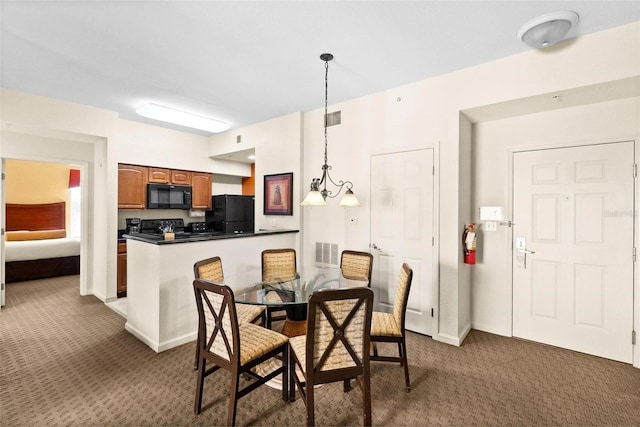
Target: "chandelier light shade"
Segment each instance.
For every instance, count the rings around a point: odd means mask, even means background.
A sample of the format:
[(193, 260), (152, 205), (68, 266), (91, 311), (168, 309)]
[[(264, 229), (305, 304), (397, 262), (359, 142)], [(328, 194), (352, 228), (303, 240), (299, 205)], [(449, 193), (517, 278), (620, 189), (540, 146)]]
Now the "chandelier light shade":
[[(322, 167), (322, 174), (321, 178), (313, 178), (310, 186), (310, 190), (304, 199), (301, 203), (302, 206), (327, 206), (326, 197), (332, 198), (337, 197), (344, 187), (346, 191), (338, 206), (354, 207), (361, 206), (352, 190), (353, 184), (349, 181), (344, 181), (340, 180), (336, 183), (330, 176), (330, 170), (333, 168), (328, 164), (327, 145), (327, 137), (328, 115), (327, 111), (328, 101), (328, 63), (333, 59), (333, 55), (329, 53), (323, 53), (319, 58), (325, 62), (325, 97), (324, 120), (324, 163)], [(327, 189), (327, 182), (338, 188), (335, 192)]]
[(520, 28), (517, 34), (518, 38), (523, 41), (526, 45), (536, 49), (545, 48), (562, 41), (574, 25), (578, 23), (579, 17), (577, 13), (572, 11), (559, 11), (546, 14), (538, 17), (528, 22)]
[(302, 206), (326, 206), (327, 204), (325, 199), (319, 189), (319, 178), (313, 179), (311, 184), (310, 189), (305, 198), (301, 203)]

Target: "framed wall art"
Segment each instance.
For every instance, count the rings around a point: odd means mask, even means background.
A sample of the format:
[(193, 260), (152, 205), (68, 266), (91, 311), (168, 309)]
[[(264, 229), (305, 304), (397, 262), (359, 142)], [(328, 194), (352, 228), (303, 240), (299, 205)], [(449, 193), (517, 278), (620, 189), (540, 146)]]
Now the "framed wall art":
[(293, 172), (287, 173), (268, 175), (264, 175), (264, 215), (293, 215)]

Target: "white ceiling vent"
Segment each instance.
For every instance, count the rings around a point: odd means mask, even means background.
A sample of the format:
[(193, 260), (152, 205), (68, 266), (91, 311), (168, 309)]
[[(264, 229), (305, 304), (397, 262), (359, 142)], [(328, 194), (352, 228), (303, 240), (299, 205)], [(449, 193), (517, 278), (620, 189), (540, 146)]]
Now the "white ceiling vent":
[(342, 124), (341, 123), (341, 111), (335, 111), (337, 112), (328, 113), (326, 117), (327, 119), (327, 127), (333, 126)]

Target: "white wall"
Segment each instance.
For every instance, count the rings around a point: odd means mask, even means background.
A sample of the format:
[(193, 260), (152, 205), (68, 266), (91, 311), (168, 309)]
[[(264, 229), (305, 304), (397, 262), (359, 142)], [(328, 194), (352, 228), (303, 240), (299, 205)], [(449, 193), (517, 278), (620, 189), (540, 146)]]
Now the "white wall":
[(242, 177), (239, 177), (227, 175), (220, 175), (216, 174), (213, 178), (214, 181), (212, 194), (214, 195), (233, 194), (242, 195)]
[[(300, 189), (302, 184), (301, 177), (301, 140), (302, 118), (301, 113), (293, 113), (288, 115), (210, 137), (208, 152), (209, 157), (227, 153), (255, 148), (255, 204), (256, 208), (255, 223), (255, 229), (271, 228), (300, 229)], [(264, 198), (263, 193), (263, 179), (264, 175), (283, 173), (293, 172), (293, 215), (263, 215), (263, 208)], [(248, 168), (249, 173), (243, 176), (250, 176), (250, 164), (237, 164)], [(238, 145), (236, 135), (242, 135), (242, 142)], [(220, 194), (216, 188), (215, 193)]]
[[(640, 23), (634, 23), (563, 43), (542, 51), (532, 51), (330, 106), (329, 112), (342, 110), (342, 124), (328, 129), (328, 158), (334, 179), (352, 180), (355, 193), (363, 204), (361, 208), (338, 208), (336, 200), (329, 201), (330, 206), (304, 208), (301, 220), (302, 240), (301, 245), (306, 263), (311, 259), (316, 241), (338, 243), (341, 248), (367, 249), (369, 242), (369, 160), (371, 155), (422, 148), (435, 148), (437, 153), (438, 193), (438, 228), (439, 288), (437, 339), (455, 344), (460, 344), (472, 323), (471, 268), (461, 261), (460, 236), (463, 225), (472, 220), (473, 179), (477, 179), (471, 154), (472, 145), (471, 126), (474, 119), (467, 112), (498, 118), (513, 115), (514, 111), (559, 109), (562, 105), (539, 102), (534, 105), (528, 98), (550, 99), (556, 93), (588, 91), (595, 87), (607, 89), (606, 83), (639, 77), (640, 69)], [(312, 177), (320, 177), (323, 153), (322, 109), (303, 113), (301, 159), (303, 178), (295, 180), (301, 198), (305, 194)], [(247, 128), (228, 133), (223, 142), (218, 136), (211, 148), (211, 155), (259, 146), (259, 134), (247, 139)], [(256, 177), (258, 184), (263, 173), (258, 167), (266, 162), (279, 164), (282, 156), (287, 156), (287, 162), (296, 157), (282, 152), (265, 154), (256, 149)], [(290, 127), (270, 126), (267, 138), (294, 134), (296, 123), (289, 123)], [(237, 147), (235, 137), (242, 133), (244, 147)], [(582, 96), (579, 103), (596, 102), (587, 96)], [(347, 224), (350, 217), (358, 218), (358, 225)], [(612, 93), (603, 95), (614, 99), (625, 94)], [(270, 122), (285, 125), (285, 121)]]
[[(640, 134), (640, 97), (619, 100), (481, 123), (475, 124), (473, 139), (474, 167), (474, 221), (479, 221), (477, 207), (482, 206), (501, 206), (510, 212), (508, 192), (511, 175), (508, 169), (508, 150), (518, 147), (543, 147), (584, 144), (630, 140), (636, 140)], [(478, 247), (479, 263), (472, 268), (472, 316), (474, 328), (504, 335), (511, 336), (511, 280), (509, 275), (511, 235), (512, 228), (501, 226), (497, 232), (484, 232), (481, 224), (479, 232)]]
[[(109, 253), (109, 242), (107, 238), (109, 207), (115, 206), (107, 187), (108, 172), (107, 151), (107, 142), (115, 133), (116, 114), (108, 111), (14, 91), (2, 89), (0, 93), (0, 104), (2, 131), (0, 138), (0, 155), (4, 158), (49, 161), (60, 161), (82, 165), (83, 210), (86, 214), (83, 221), (81, 263), (83, 273), (81, 277), (81, 293), (94, 294), (103, 300), (109, 297), (109, 286), (113, 281), (113, 293), (115, 297), (115, 257), (116, 253), (115, 238), (113, 244), (113, 257)], [(115, 225), (112, 233), (115, 237)], [(113, 218), (115, 223), (115, 208)]]
[[(87, 262), (86, 274), (87, 292), (103, 300), (116, 299), (116, 256), (117, 252), (116, 239), (119, 222), (117, 204), (117, 163), (126, 163), (159, 166), (216, 173), (216, 162), (207, 156), (208, 138), (201, 136), (119, 119), (116, 113), (91, 107), (14, 91), (3, 89), (0, 93), (2, 133), (0, 143), (1, 157), (33, 160), (73, 162), (86, 165), (88, 174), (82, 173), (83, 185), (87, 184), (87, 196), (84, 200), (88, 213), (84, 233), (87, 243), (87, 256), (82, 256), (82, 263)], [(122, 214), (121, 223), (126, 216), (139, 217), (140, 210)]]
[[(475, 312), (484, 304), (471, 302), (471, 279), (460, 259), (460, 233), (468, 215), (473, 190), (468, 176), (476, 177), (461, 169), (461, 161), (466, 162), (471, 144), (465, 112), (487, 110), (498, 104), (505, 106), (494, 118), (504, 118), (510, 114), (508, 106), (531, 97), (544, 97), (568, 90), (573, 91), (640, 76), (640, 21), (563, 43), (541, 51), (532, 51), (330, 106), (329, 111), (343, 110), (343, 124), (329, 129), (329, 159), (335, 178), (353, 180), (355, 192), (363, 206), (358, 209), (345, 209), (332, 205), (324, 209), (314, 207), (302, 212), (299, 203), (313, 177), (319, 176), (323, 149), (322, 110), (291, 114), (211, 138), (203, 142), (202, 137), (119, 120), (115, 113), (10, 91), (2, 90), (2, 124), (12, 123), (27, 127), (97, 136), (107, 141), (93, 162), (106, 161), (104, 182), (96, 181), (93, 190), (102, 196), (96, 200), (96, 212), (106, 220), (94, 229), (98, 246), (105, 250), (107, 285), (94, 285), (108, 295), (115, 295), (117, 204), (117, 162), (160, 164), (165, 161), (168, 167), (218, 172), (214, 166), (207, 169), (212, 156), (241, 149), (256, 148), (256, 206), (262, 206), (262, 175), (284, 172), (294, 172), (294, 216), (267, 217), (257, 212), (256, 227), (302, 228), (302, 253), (307, 254), (316, 240), (333, 241), (356, 248), (368, 246), (369, 226), (369, 155), (418, 148), (437, 148), (438, 213), (439, 301), (436, 339), (459, 344), (471, 324), (470, 305)], [(346, 221), (350, 215), (358, 215), (359, 224), (347, 226)], [(105, 260), (97, 258), (93, 261), (97, 272)], [(243, 144), (236, 144), (237, 133), (242, 133)], [(101, 272), (95, 283), (104, 279)]]

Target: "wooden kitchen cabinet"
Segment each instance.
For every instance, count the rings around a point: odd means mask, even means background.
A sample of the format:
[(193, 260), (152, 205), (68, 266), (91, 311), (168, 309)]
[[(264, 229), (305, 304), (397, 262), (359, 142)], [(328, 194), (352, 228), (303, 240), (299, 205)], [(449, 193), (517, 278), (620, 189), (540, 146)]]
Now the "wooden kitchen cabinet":
[(148, 182), (151, 183), (169, 184), (171, 180), (171, 170), (166, 168), (148, 167)]
[(117, 268), (117, 297), (125, 297), (127, 289), (127, 256), (126, 241), (122, 242), (118, 241)]
[(171, 170), (171, 179), (170, 183), (175, 185), (179, 185), (192, 186), (192, 171), (175, 170)]
[(118, 164), (118, 209), (145, 209), (146, 205), (146, 190), (148, 179), (148, 168), (144, 166), (122, 164)]
[(147, 166), (119, 164), (118, 187), (118, 209), (146, 209), (147, 184), (150, 183), (192, 186), (192, 209), (202, 209), (209, 210), (213, 207), (211, 203), (212, 183), (212, 174), (206, 173)]
[(192, 184), (192, 172), (190, 171), (167, 169), (169, 168), (148, 167), (148, 182), (151, 183), (167, 184), (191, 186)]
[(212, 210), (212, 174), (200, 172), (192, 172), (192, 209), (197, 209)]

